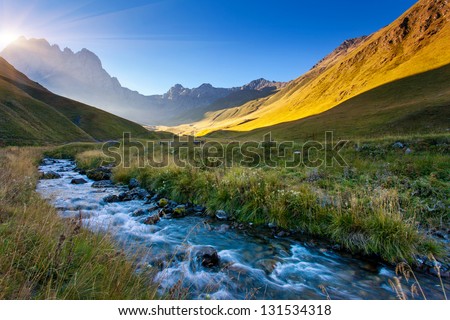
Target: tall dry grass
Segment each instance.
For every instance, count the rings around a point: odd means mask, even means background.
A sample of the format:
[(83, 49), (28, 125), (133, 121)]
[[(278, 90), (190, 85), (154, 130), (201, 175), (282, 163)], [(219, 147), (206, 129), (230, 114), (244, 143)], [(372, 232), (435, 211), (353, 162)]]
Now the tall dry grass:
[(135, 272), (136, 266), (125, 258), (125, 254), (117, 250), (107, 236), (100, 234), (94, 234), (82, 228), (79, 219), (64, 220), (59, 217), (55, 209), (38, 195), (35, 191), (38, 176), (36, 167), (43, 151), (39, 148), (7, 148), (0, 150), (0, 291), (0, 299), (151, 299), (155, 297), (155, 287), (151, 282), (150, 271)]

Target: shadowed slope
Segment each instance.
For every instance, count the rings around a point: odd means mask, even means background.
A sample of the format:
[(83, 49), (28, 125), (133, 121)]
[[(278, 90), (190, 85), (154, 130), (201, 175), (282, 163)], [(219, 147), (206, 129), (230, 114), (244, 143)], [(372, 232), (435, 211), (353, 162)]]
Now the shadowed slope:
[(139, 125), (90, 106), (56, 95), (31, 80), (8, 64), (4, 59), (0, 58), (0, 143), (5, 144), (32, 144), (55, 143), (75, 141), (87, 141), (116, 139), (122, 137), (123, 132), (130, 132), (135, 136), (146, 137), (150, 138), (156, 136)]

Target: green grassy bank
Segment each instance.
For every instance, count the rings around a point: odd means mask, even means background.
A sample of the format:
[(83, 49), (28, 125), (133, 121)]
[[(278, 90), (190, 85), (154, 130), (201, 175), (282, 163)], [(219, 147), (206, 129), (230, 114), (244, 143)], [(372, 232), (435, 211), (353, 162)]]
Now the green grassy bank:
[[(146, 188), (179, 202), (190, 202), (206, 205), (209, 213), (213, 215), (216, 210), (226, 210), (236, 221), (258, 224), (273, 223), (282, 228), (294, 230), (325, 238), (352, 252), (375, 256), (392, 263), (403, 261), (413, 262), (415, 256), (431, 254), (442, 257), (445, 249), (429, 235), (429, 231), (449, 227), (450, 186), (449, 135), (435, 135), (398, 137), (369, 140), (352, 140), (340, 153), (349, 166), (339, 166), (311, 168), (301, 165), (295, 168), (285, 168), (281, 165), (275, 168), (260, 166), (253, 168), (243, 166), (227, 167), (178, 167), (173, 164), (162, 168), (146, 167), (140, 168), (135, 165), (130, 168), (115, 167), (113, 179), (117, 182), (127, 183), (131, 178), (137, 178)], [(79, 153), (76, 157), (81, 167), (97, 166), (102, 160), (101, 152), (91, 150)], [(397, 148), (392, 145), (399, 140), (405, 147)], [(137, 154), (133, 163), (138, 164)]]

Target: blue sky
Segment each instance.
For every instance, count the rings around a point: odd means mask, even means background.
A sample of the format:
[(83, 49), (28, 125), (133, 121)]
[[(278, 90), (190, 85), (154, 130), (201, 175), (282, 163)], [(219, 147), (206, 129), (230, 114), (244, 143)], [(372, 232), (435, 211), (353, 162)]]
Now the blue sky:
[(319, 60), (346, 39), (369, 34), (390, 23), (416, 2), (411, 0), (342, 1), (262, 0), (157, 0), (152, 1), (132, 0), (125, 1), (105, 0), (90, 1), (34, 0), (0, 0), (0, 34), (42, 38), (77, 51), (84, 47), (96, 53), (101, 59), (106, 70), (121, 81), (122, 85), (145, 94), (163, 93), (176, 82), (191, 88), (207, 82), (220, 87), (238, 86), (260, 77), (280, 81), (292, 80), (307, 71)]

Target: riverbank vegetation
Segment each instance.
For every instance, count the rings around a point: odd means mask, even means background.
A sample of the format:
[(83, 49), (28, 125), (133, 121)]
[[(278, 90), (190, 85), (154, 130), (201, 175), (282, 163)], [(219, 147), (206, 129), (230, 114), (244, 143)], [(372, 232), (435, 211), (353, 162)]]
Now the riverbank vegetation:
[[(182, 168), (175, 165), (172, 158), (169, 166), (158, 168), (137, 166), (143, 155), (131, 150), (132, 165), (128, 168), (118, 165), (113, 170), (113, 181), (126, 184), (134, 177), (148, 190), (182, 203), (187, 202), (205, 205), (209, 214), (214, 216), (217, 210), (224, 210), (231, 219), (240, 223), (269, 225), (326, 239), (332, 244), (338, 244), (342, 249), (361, 254), (375, 256), (392, 263), (405, 261), (414, 263), (419, 256), (433, 255), (443, 261), (448, 259), (448, 248), (436, 240), (435, 234), (449, 232), (450, 167), (449, 154), (450, 137), (446, 135), (426, 135), (350, 141), (340, 153), (348, 165), (312, 168), (302, 165), (288, 169), (280, 163), (274, 168), (261, 165), (251, 167), (240, 165), (230, 166), (189, 166)], [(61, 219), (53, 207), (37, 195), (35, 189), (38, 178), (37, 166), (42, 155), (58, 158), (72, 158), (84, 170), (95, 168), (112, 160), (103, 154), (100, 143), (75, 143), (53, 148), (5, 148), (0, 150), (0, 254), (0, 299), (146, 299), (155, 297), (154, 285), (146, 271), (135, 272), (136, 268), (106, 235), (92, 233), (80, 227), (80, 221)], [(160, 154), (163, 148), (156, 146), (155, 154)]]
[[(281, 228), (325, 238), (351, 252), (377, 256), (386, 261), (393, 263), (405, 261), (414, 263), (417, 256), (432, 255), (446, 259), (448, 249), (435, 240), (434, 232), (448, 232), (450, 199), (450, 167), (449, 154), (450, 136), (442, 134), (420, 136), (391, 137), (368, 140), (351, 140), (340, 153), (348, 165), (310, 168), (303, 165), (293, 168), (285, 168), (281, 162), (276, 168), (259, 165), (255, 167), (237, 166), (189, 166), (181, 168), (173, 164), (161, 168), (137, 166), (143, 156), (134, 153), (131, 168), (117, 167), (112, 171), (115, 182), (128, 183), (131, 178), (137, 178), (143, 187), (179, 202), (190, 202), (205, 205), (209, 214), (214, 215), (217, 210), (225, 210), (231, 218), (243, 223), (271, 224)], [(79, 152), (73, 152), (73, 156), (82, 167), (98, 166), (105, 157), (97, 147)], [(71, 150), (79, 148), (72, 145)]]
[[(144, 271), (136, 273), (136, 268), (108, 237), (102, 234), (94, 234), (82, 228), (79, 219), (65, 220), (58, 217), (57, 210), (35, 192), (38, 177), (37, 166), (44, 150), (40, 148), (22, 148), (13, 147), (0, 149), (0, 299), (152, 299), (155, 295), (155, 286), (150, 282), (152, 278)], [(93, 144), (86, 144), (81, 147), (92, 148)]]

